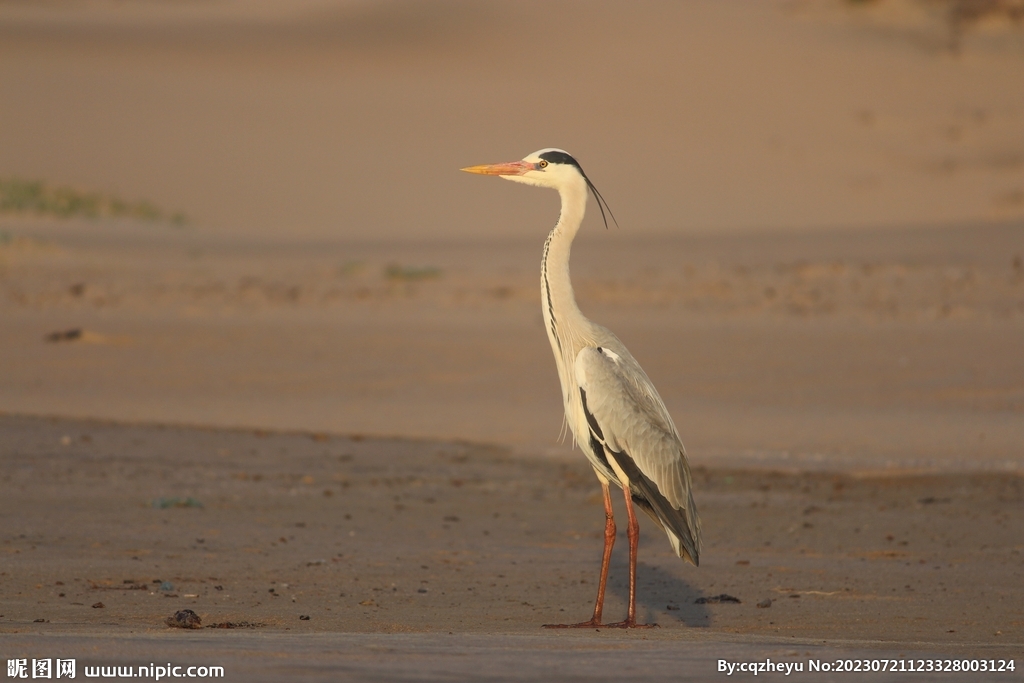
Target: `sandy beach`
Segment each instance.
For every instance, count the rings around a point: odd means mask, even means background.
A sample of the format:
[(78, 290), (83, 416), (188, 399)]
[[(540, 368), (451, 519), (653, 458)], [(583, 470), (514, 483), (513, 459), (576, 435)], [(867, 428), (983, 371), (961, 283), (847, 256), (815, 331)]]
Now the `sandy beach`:
[[(998, 3), (978, 19), (955, 20), (957, 3), (878, 2), (666, 3), (613, 4), (420, 2), (0, 2), (0, 656), (9, 659), (76, 658), (78, 666), (165, 663), (225, 666), (226, 680), (647, 680), (722, 679), (718, 662), (936, 658), (1024, 660), (1024, 142), (1024, 34)], [(682, 563), (648, 519), (641, 520), (639, 614), (658, 630), (547, 632), (541, 624), (589, 617), (596, 586), (604, 522), (597, 479), (563, 433), (558, 383), (539, 308), (538, 268), (543, 240), (558, 211), (554, 194), (457, 173), (468, 164), (510, 160), (551, 144), (576, 153), (615, 211), (619, 228), (589, 215), (573, 249), (572, 278), (582, 311), (618, 334), (657, 385), (688, 448), (706, 543), (699, 569)], [(620, 524), (605, 615), (624, 613), (627, 596), (625, 524)], [(843, 680), (961, 680), (955, 673), (842, 673)], [(165, 619), (190, 608), (203, 629), (170, 628)], [(1008, 680), (1017, 673), (971, 675), (971, 680)]]
[[(1, 248), (4, 358), (0, 410), (18, 413), (216, 426), (295, 430), (499, 444), (525, 453), (564, 454), (557, 383), (539, 312), (537, 268), (541, 238), (496, 243), (266, 245), (210, 240), (187, 231), (139, 232), (136, 226), (28, 226)], [(651, 375), (677, 420), (694, 463), (719, 466), (761, 462), (802, 467), (1017, 470), (1024, 441), (1024, 355), (1024, 272), (1016, 259), (1024, 250), (1017, 225), (920, 230), (653, 239), (597, 230), (581, 235), (572, 261), (578, 296), (587, 314), (616, 330)], [(47, 335), (79, 329), (80, 338), (54, 342)]]

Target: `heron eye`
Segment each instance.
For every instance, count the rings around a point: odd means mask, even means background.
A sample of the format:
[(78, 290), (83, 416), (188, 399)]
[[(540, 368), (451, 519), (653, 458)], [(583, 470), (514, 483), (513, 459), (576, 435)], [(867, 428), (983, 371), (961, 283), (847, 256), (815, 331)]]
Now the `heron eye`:
[(538, 163), (538, 167), (542, 169), (546, 168), (548, 166), (548, 162), (546, 160), (542, 160)]

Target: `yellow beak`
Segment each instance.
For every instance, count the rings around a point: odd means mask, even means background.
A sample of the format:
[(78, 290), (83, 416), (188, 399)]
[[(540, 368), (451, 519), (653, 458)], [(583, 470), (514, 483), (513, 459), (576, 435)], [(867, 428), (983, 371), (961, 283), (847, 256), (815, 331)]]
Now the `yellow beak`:
[(473, 166), (460, 169), (465, 172), (486, 175), (509, 176), (520, 176), (536, 168), (534, 163), (523, 161), (514, 161), (505, 163)]

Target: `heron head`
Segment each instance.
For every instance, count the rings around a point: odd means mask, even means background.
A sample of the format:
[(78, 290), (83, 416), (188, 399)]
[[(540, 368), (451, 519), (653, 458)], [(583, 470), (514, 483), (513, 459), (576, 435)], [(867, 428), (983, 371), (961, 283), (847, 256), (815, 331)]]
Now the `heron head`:
[(508, 180), (536, 186), (558, 189), (568, 184), (585, 181), (585, 176), (579, 164), (573, 157), (563, 150), (552, 148), (546, 148), (533, 153), (518, 161), (495, 164), (473, 166), (461, 169), (466, 172), (485, 175), (496, 175)]
[[(607, 204), (596, 188), (584, 172), (578, 161), (568, 153), (563, 150), (555, 148), (545, 148), (529, 155), (519, 161), (467, 167), (460, 170), (470, 173), (499, 176), (507, 180), (561, 191), (575, 185), (582, 185), (594, 194), (604, 218)], [(607, 228), (607, 217), (604, 221)], [(611, 215), (610, 208), (607, 215)]]

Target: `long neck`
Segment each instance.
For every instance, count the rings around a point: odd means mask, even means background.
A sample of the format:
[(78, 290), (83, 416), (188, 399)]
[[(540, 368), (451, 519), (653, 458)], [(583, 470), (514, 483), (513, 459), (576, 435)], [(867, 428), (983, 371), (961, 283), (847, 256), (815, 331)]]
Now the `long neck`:
[(580, 311), (576, 303), (570, 278), (569, 261), (572, 242), (581, 224), (585, 212), (587, 186), (582, 182), (560, 188), (561, 212), (557, 223), (545, 242), (541, 268), (542, 308), (546, 327), (558, 367), (564, 394), (573, 379), (568, 374), (575, 356), (582, 344), (579, 334), (588, 332), (590, 324)]

